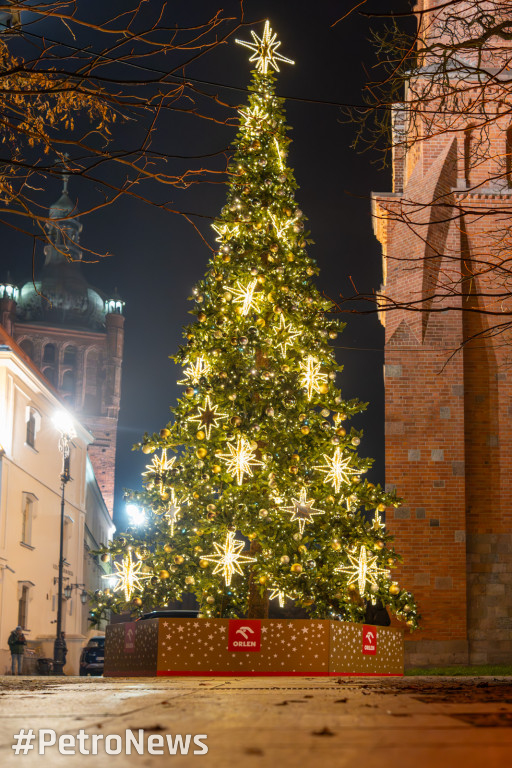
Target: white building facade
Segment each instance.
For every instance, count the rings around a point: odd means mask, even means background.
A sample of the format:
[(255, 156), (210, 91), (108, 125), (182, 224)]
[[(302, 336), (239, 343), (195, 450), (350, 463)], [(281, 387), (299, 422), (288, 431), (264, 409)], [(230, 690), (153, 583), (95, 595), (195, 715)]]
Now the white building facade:
[[(55, 413), (63, 409), (61, 400), (32, 362), (0, 326), (0, 675), (10, 670), (10, 656), (7, 642), (10, 632), (18, 625), (22, 626), (29, 645), (40, 656), (53, 658), (53, 643), (56, 631), (58, 581), (62, 457), (58, 447), (59, 434), (53, 423)], [(88, 607), (81, 602), (81, 594), (100, 587), (103, 565), (91, 553), (95, 546), (110, 540), (114, 529), (87, 455), (87, 447), (93, 440), (91, 433), (70, 415), (76, 434), (71, 443), (70, 468), (71, 479), (65, 486), (64, 529), (64, 584), (70, 596), (63, 600), (62, 627), (66, 634), (68, 652), (65, 673), (78, 674), (80, 651), (90, 633), (87, 622)]]

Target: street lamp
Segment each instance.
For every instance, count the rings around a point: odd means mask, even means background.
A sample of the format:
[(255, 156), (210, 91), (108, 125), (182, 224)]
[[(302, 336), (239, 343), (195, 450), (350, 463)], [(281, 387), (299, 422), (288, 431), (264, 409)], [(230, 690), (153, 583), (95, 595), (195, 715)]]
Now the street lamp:
[(85, 605), (88, 600), (88, 594), (85, 588), (85, 584), (81, 583), (75, 584), (68, 584), (64, 587), (63, 592), (65, 599), (67, 600), (71, 598), (73, 589), (83, 588), (80, 594), (81, 604)]
[(63, 547), (64, 541), (65, 486), (70, 479), (70, 442), (76, 435), (71, 418), (68, 413), (62, 411), (55, 415), (54, 423), (60, 434), (58, 446), (62, 455), (61, 492), (60, 535), (58, 577), (58, 593), (56, 637), (54, 643), (54, 652), (53, 667), (55, 675), (62, 675), (65, 661), (63, 649), (64, 643), (62, 636), (63, 573), (64, 557)]

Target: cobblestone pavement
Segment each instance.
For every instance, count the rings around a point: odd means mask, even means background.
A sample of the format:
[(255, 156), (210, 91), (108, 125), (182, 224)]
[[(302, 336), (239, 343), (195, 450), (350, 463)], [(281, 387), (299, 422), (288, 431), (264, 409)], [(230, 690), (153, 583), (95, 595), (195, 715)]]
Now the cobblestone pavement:
[[(197, 765), (203, 768), (263, 768), (268, 766), (314, 768), (392, 768), (488, 768), (509, 766), (512, 759), (512, 678), (504, 678), (238, 678), (132, 678), (128, 679), (68, 678), (16, 678), (0, 677), (0, 766), (31, 766), (36, 764), (77, 768), (88, 766), (124, 766)], [(37, 754), (37, 747), (17, 756), (12, 749), (13, 736), (23, 728), (38, 735), (39, 729), (54, 729), (57, 737), (83, 730), (90, 738), (83, 742), (83, 748), (91, 750), (91, 735), (119, 734), (124, 741), (126, 729), (131, 729), (146, 747), (145, 753), (126, 755), (123, 741), (120, 755), (106, 755), (104, 738), (97, 741), (97, 754), (80, 754), (78, 741), (66, 749), (76, 749), (76, 754), (60, 755), (56, 746), (46, 748), (44, 755)], [(206, 734), (207, 754), (192, 754), (202, 746), (191, 741), (189, 754), (168, 754), (167, 736), (177, 736)], [(153, 749), (164, 745), (166, 757), (147, 754), (147, 739), (154, 736)], [(115, 738), (108, 742), (110, 750), (119, 747)]]

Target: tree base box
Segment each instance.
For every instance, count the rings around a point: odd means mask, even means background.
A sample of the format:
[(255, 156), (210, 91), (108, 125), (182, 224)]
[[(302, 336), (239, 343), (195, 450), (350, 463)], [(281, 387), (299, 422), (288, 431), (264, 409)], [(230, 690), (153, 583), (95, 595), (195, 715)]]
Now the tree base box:
[(157, 618), (148, 620), (108, 625), (106, 631), (104, 676), (299, 676), (303, 675), (332, 676), (365, 675), (370, 676), (403, 676), (404, 650), (402, 629), (326, 620), (230, 619)]

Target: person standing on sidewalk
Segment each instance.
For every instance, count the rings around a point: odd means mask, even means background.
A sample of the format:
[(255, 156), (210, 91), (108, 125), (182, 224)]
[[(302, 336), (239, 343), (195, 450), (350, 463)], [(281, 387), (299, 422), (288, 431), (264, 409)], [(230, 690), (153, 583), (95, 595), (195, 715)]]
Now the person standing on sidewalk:
[(26, 644), (26, 640), (21, 626), (17, 626), (11, 633), (8, 640), (8, 645), (11, 653), (12, 671), (13, 676), (16, 674), (15, 669), (17, 663), (17, 674), (22, 675), (22, 669), (24, 650)]

